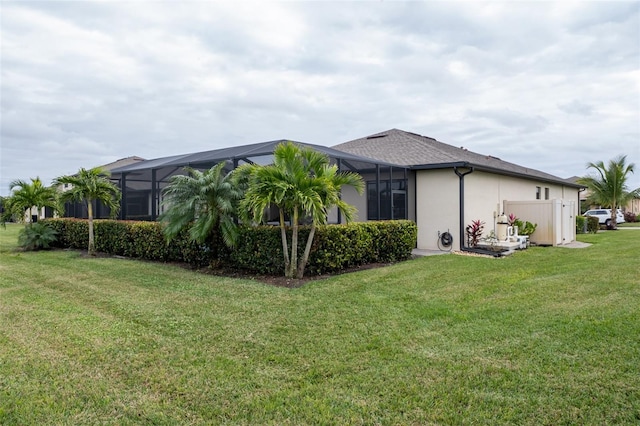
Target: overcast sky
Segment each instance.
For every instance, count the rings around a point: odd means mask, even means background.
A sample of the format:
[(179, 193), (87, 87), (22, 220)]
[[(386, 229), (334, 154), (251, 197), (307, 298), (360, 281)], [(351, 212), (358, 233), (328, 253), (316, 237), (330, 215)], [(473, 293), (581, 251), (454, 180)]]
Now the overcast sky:
[(10, 181), (40, 176), (48, 185), (53, 178), (134, 155), (151, 158), (285, 138), (329, 146), (392, 128), (423, 134), (453, 145), (563, 177), (587, 174), (585, 164), (625, 154), (637, 166), (630, 185), (640, 187), (640, 2), (263, 2), (245, 2), (47, 1), (1, 2), (1, 115), (0, 195), (7, 195)]

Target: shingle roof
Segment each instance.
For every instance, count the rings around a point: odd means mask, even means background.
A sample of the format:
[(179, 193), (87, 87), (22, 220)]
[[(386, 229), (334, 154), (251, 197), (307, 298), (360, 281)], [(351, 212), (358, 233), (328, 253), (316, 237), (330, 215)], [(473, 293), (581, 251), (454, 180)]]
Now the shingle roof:
[(116, 168), (123, 167), (128, 165), (137, 163), (145, 160), (146, 159), (136, 156), (131, 156), (119, 159), (110, 163), (104, 165), (98, 166), (104, 170), (109, 171)]
[(425, 136), (397, 129), (393, 129), (350, 141), (333, 146), (335, 149), (404, 166), (409, 166), (414, 169), (447, 168), (457, 165), (466, 164), (480, 170), (490, 171), (495, 173), (511, 175), (553, 182), (565, 185), (579, 187), (576, 183), (544, 172), (504, 161), (492, 156), (479, 154), (460, 147), (455, 147)]

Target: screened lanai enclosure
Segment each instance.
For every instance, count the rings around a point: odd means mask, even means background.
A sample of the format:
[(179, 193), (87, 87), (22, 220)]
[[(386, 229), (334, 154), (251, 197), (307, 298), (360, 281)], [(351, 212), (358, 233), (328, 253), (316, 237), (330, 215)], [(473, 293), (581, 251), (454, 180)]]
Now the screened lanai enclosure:
[[(111, 180), (118, 185), (122, 193), (121, 207), (119, 218), (131, 220), (157, 220), (164, 210), (162, 191), (168, 184), (172, 176), (185, 173), (184, 166), (203, 171), (208, 169), (221, 162), (226, 162), (226, 170), (230, 171), (244, 164), (253, 164), (266, 165), (272, 163), (274, 147), (285, 140), (272, 141), (195, 153), (179, 155), (142, 161), (111, 170)], [(364, 194), (360, 195), (352, 188), (343, 188), (342, 199), (358, 208), (357, 220), (416, 219), (409, 213), (412, 209), (407, 192), (415, 186), (407, 168), (347, 153), (327, 147), (298, 142), (293, 142), (328, 155), (331, 163), (337, 165), (340, 171), (356, 172), (362, 176), (366, 185)], [(342, 223), (343, 219), (338, 211), (331, 211), (328, 218), (328, 223)], [(277, 211), (267, 212), (267, 220), (277, 220)]]

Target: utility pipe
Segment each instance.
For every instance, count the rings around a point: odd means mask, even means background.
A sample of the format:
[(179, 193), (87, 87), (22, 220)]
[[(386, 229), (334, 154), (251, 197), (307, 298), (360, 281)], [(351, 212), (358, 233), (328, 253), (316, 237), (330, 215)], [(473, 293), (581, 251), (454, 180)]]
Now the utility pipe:
[(463, 166), (462, 168), (468, 171), (462, 173), (456, 165), (454, 169), (455, 174), (459, 177), (459, 230), (459, 234), (460, 251), (469, 251), (467, 247), (465, 247), (464, 240), (464, 235), (465, 231), (464, 224), (464, 209), (465, 205), (464, 200), (464, 177), (474, 171), (474, 167), (467, 167)]

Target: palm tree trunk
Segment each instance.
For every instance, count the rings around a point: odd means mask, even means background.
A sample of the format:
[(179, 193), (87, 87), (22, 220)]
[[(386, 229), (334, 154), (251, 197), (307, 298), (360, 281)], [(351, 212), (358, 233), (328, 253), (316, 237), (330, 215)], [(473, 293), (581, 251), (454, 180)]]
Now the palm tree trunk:
[(279, 209), (280, 223), (282, 243), (285, 265), (285, 274), (289, 268), (290, 262), (287, 239), (285, 222), (284, 217), (284, 212), (281, 207)]
[(93, 211), (92, 200), (87, 200), (88, 220), (89, 236), (88, 251), (88, 255), (95, 256), (94, 230), (93, 217)]
[(297, 262), (298, 238), (298, 228), (299, 230), (298, 221), (298, 209), (295, 205), (293, 209), (292, 224), (292, 237), (291, 250), (290, 263), (289, 267), (286, 271), (285, 276), (292, 279), (295, 275), (296, 270), (298, 261)]
[(310, 231), (303, 256), (297, 269), (297, 278), (299, 279), (303, 278), (305, 268), (309, 257), (316, 228), (315, 222), (314, 224), (313, 222)]

